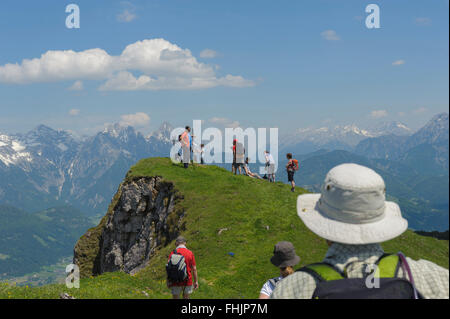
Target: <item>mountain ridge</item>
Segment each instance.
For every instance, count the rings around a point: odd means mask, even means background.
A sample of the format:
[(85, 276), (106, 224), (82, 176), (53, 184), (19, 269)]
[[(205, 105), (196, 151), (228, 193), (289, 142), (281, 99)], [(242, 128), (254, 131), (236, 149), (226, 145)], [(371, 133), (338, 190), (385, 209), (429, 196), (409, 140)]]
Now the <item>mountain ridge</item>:
[[(122, 185), (143, 178), (159, 178), (162, 182), (171, 184), (183, 198), (175, 205), (184, 212), (182, 222), (185, 226), (177, 232), (188, 239), (188, 247), (195, 253), (201, 288), (193, 294), (192, 298), (256, 298), (264, 282), (275, 275), (278, 270), (269, 262), (275, 243), (282, 240), (292, 241), (302, 259), (298, 267), (321, 260), (327, 250), (327, 243), (308, 230), (298, 217), (296, 211), (296, 197), (305, 191), (299, 188), (291, 194), (289, 185), (258, 180), (243, 176), (236, 176), (222, 168), (214, 166), (199, 166), (185, 169), (180, 165), (173, 164), (168, 158), (148, 158), (140, 161), (129, 170)], [(143, 268), (131, 275), (121, 271), (107, 272), (94, 276), (87, 274), (81, 279), (80, 288), (69, 292), (77, 299), (92, 298), (172, 298), (165, 284), (165, 268), (168, 254), (173, 250), (174, 241), (170, 239), (158, 246)], [(401, 251), (413, 259), (423, 258), (448, 268), (448, 241), (418, 235), (409, 230), (397, 238), (382, 244), (386, 252)], [(113, 219), (114, 210), (132, 220), (136, 212), (145, 207), (148, 200), (145, 194), (135, 189), (125, 196), (139, 205), (119, 204), (120, 188), (102, 222), (96, 227), (87, 231), (76, 246), (85, 245), (90, 260), (95, 260), (99, 251), (98, 240), (90, 241), (93, 229), (100, 229), (101, 233), (109, 231), (106, 219)], [(37, 288), (12, 287), (0, 284), (0, 297), (21, 298), (57, 298), (68, 289), (63, 285), (49, 285)], [(141, 237), (137, 235), (153, 227), (143, 219), (137, 223), (134, 239), (130, 243), (138, 243)]]

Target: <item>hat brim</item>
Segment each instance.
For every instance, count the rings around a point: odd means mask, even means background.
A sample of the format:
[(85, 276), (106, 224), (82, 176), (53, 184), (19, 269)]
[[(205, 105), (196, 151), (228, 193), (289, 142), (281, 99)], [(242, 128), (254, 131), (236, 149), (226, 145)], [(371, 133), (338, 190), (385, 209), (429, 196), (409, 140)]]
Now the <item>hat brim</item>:
[(317, 204), (320, 198), (321, 194), (306, 194), (298, 196), (297, 202), (297, 214), (308, 228), (317, 235), (325, 239), (338, 243), (359, 245), (363, 244), (380, 243), (394, 238), (400, 235), (407, 230), (408, 222), (401, 215), (400, 207), (396, 203), (387, 201), (385, 203), (385, 213), (382, 219), (372, 223), (360, 224), (351, 224), (338, 221), (324, 215), (319, 209)]
[(287, 267), (291, 266), (292, 267), (296, 265), (300, 262), (300, 257), (296, 255), (292, 259), (286, 260), (282, 260), (281, 258), (277, 258), (277, 256), (272, 256), (270, 260), (273, 265), (280, 268)]

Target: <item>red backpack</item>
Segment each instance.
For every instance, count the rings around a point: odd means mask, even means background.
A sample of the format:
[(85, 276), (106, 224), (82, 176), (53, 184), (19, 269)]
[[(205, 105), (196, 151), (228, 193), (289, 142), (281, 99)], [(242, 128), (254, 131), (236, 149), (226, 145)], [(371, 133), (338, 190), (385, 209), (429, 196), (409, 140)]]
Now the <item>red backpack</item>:
[(299, 160), (293, 159), (291, 161), (291, 166), (294, 171), (298, 171), (299, 170), (299, 166), (298, 161)]

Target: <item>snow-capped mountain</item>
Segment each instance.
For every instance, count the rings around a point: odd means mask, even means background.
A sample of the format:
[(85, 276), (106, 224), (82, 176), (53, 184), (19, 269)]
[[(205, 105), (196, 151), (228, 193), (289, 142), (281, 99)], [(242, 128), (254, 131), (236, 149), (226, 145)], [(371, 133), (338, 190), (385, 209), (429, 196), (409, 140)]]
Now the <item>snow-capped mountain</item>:
[(57, 130), (41, 125), (25, 134), (8, 135), (0, 133), (0, 203), (9, 204), (27, 210), (34, 210), (45, 209), (52, 205), (57, 205), (68, 203), (89, 213), (104, 213), (110, 201), (120, 182), (130, 167), (142, 158), (153, 156), (167, 156), (171, 145), (167, 138), (171, 128), (170, 124), (166, 123), (160, 129), (147, 138), (130, 126), (124, 126), (117, 124), (107, 126), (104, 130), (93, 136), (81, 140), (77, 139), (69, 132), (61, 130)]
[(360, 142), (365, 139), (394, 134), (401, 136), (406, 136), (412, 134), (412, 130), (408, 128), (405, 124), (398, 122), (385, 122), (373, 126), (370, 128), (361, 128), (354, 124), (348, 125), (340, 125), (332, 127), (308, 128), (299, 128), (293, 134), (283, 137), (280, 144), (282, 149), (290, 149), (297, 154), (303, 154), (312, 152), (321, 149), (327, 149), (332, 150), (336, 149), (351, 150)]
[(413, 134), (409, 136), (389, 135), (366, 139), (360, 142), (355, 148), (355, 153), (372, 158), (382, 158), (395, 160), (405, 162), (415, 167), (420, 167), (424, 173), (448, 172), (449, 160), (449, 118), (448, 113), (442, 113), (435, 116), (423, 127)]
[(400, 122), (396, 121), (392, 121), (390, 122), (382, 122), (374, 125), (370, 128), (369, 129), (372, 133), (372, 135), (377, 136), (393, 135), (400, 136), (408, 136), (414, 133), (413, 130), (408, 127), (404, 124)]
[(28, 165), (27, 163), (32, 162), (32, 158), (30, 153), (26, 151), (26, 147), (18, 140), (12, 137), (5, 134), (0, 134), (0, 165), (7, 167), (11, 165), (22, 167), (25, 170)]

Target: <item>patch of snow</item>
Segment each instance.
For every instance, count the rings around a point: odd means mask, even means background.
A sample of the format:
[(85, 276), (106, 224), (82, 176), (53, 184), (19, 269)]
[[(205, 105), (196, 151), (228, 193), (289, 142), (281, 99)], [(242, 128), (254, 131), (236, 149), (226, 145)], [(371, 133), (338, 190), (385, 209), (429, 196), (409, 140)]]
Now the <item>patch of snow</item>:
[(12, 141), (12, 149), (17, 152), (20, 152), (24, 150), (25, 148), (26, 147), (16, 141)]

